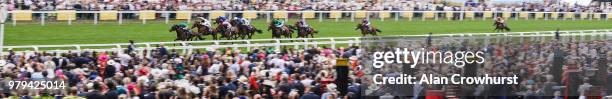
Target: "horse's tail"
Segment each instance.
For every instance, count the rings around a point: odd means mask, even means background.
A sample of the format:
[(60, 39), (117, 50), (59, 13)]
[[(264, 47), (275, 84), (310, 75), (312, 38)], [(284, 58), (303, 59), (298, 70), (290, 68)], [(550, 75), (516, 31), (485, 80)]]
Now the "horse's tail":
[(379, 29), (376, 29), (374, 30), (380, 33), (381, 33), (383, 32)]
[(510, 28), (506, 26), (506, 28), (505, 26), (506, 31), (511, 31), (511, 29)]
[(318, 31), (314, 30), (313, 33), (318, 34)]
[(255, 30), (258, 34), (262, 34), (263, 33), (262, 30), (256, 29)]

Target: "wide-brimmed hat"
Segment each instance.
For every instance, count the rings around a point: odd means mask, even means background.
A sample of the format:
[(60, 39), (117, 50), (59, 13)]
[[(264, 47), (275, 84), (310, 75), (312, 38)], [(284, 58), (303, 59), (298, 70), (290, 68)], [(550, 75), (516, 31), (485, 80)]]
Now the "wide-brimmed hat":
[(275, 87), (275, 83), (273, 81), (269, 80), (263, 80), (265, 81), (261, 84), (273, 87)]
[(329, 83), (331, 84), (327, 84), (326, 87), (328, 91), (336, 91), (337, 85), (333, 83)]
[(247, 84), (248, 82), (248, 78), (244, 76), (240, 76), (238, 79), (239, 82), (242, 83)]
[(107, 60), (107, 65), (114, 65), (118, 63), (113, 60), (109, 60), (108, 62)]

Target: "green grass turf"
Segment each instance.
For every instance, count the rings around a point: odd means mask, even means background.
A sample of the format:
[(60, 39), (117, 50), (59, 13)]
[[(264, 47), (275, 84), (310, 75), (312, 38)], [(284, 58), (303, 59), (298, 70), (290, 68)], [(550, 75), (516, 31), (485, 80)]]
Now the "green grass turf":
[[(39, 45), (62, 44), (95, 44), (118, 43), (125, 43), (129, 40), (134, 40), (137, 42), (149, 42), (172, 41), (175, 37), (175, 32), (168, 32), (170, 25), (180, 21), (171, 21), (169, 25), (160, 20), (154, 21), (150, 21), (145, 25), (136, 20), (129, 20), (120, 26), (114, 21), (106, 21), (96, 25), (92, 24), (91, 21), (84, 21), (80, 20), (68, 26), (66, 22), (48, 22), (45, 26), (32, 22), (18, 22), (17, 26), (12, 26), (9, 22), (6, 26), (4, 42), (6, 46), (17, 45)], [(424, 21), (420, 20), (401, 20), (397, 21), (390, 19), (383, 21), (376, 19), (371, 19), (373, 25), (379, 28), (384, 32), (380, 35), (400, 35), (425, 34), (429, 32), (438, 33), (474, 33), (493, 32), (492, 20), (449, 21), (441, 20), (437, 21), (431, 20)], [(550, 31), (559, 28), (562, 30), (579, 30), (602, 29), (608, 29), (612, 28), (612, 21), (596, 20), (515, 20), (511, 19), (506, 21), (514, 32), (533, 31)], [(358, 36), (362, 35), (353, 27), (360, 21), (351, 22), (347, 19), (336, 22), (332, 19), (327, 19), (320, 22), (316, 19), (308, 20), (310, 25), (321, 32), (314, 37), (335, 37)], [(252, 24), (261, 29), (266, 29), (266, 19), (253, 20)], [(271, 38), (271, 33), (266, 31), (262, 34), (258, 34), (253, 38), (258, 39)], [(293, 24), (296, 20), (289, 20), (289, 24)], [(210, 35), (206, 38), (210, 39)]]

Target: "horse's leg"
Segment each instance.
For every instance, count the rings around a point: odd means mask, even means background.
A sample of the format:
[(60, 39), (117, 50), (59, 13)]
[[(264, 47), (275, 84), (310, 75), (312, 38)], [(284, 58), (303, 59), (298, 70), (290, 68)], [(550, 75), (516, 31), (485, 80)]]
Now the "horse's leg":
[(255, 32), (249, 31), (248, 38), (246, 39), (252, 39), (253, 33)]
[(197, 38), (200, 40), (205, 40), (205, 38), (202, 38), (202, 34), (198, 35), (197, 34)]
[(215, 33), (211, 32), (211, 37), (212, 35), (213, 40), (218, 40), (217, 35), (217, 33)]
[(362, 37), (365, 37), (367, 34), (367, 32), (363, 31), (362, 32)]

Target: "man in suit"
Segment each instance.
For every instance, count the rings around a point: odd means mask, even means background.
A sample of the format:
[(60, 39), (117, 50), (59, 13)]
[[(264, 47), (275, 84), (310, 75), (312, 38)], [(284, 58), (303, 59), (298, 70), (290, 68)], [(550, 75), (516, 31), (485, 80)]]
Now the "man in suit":
[(314, 93), (314, 91), (312, 89), (314, 88), (310, 87), (308, 88), (306, 88), (305, 93), (302, 97), (299, 98), (302, 99), (320, 99), (320, 96)]
[(94, 82), (93, 85), (94, 90), (90, 92), (88, 92), (83, 94), (85, 98), (86, 97), (88, 99), (106, 99), (106, 97), (104, 96), (100, 90), (101, 90), (101, 84), (98, 82)]

